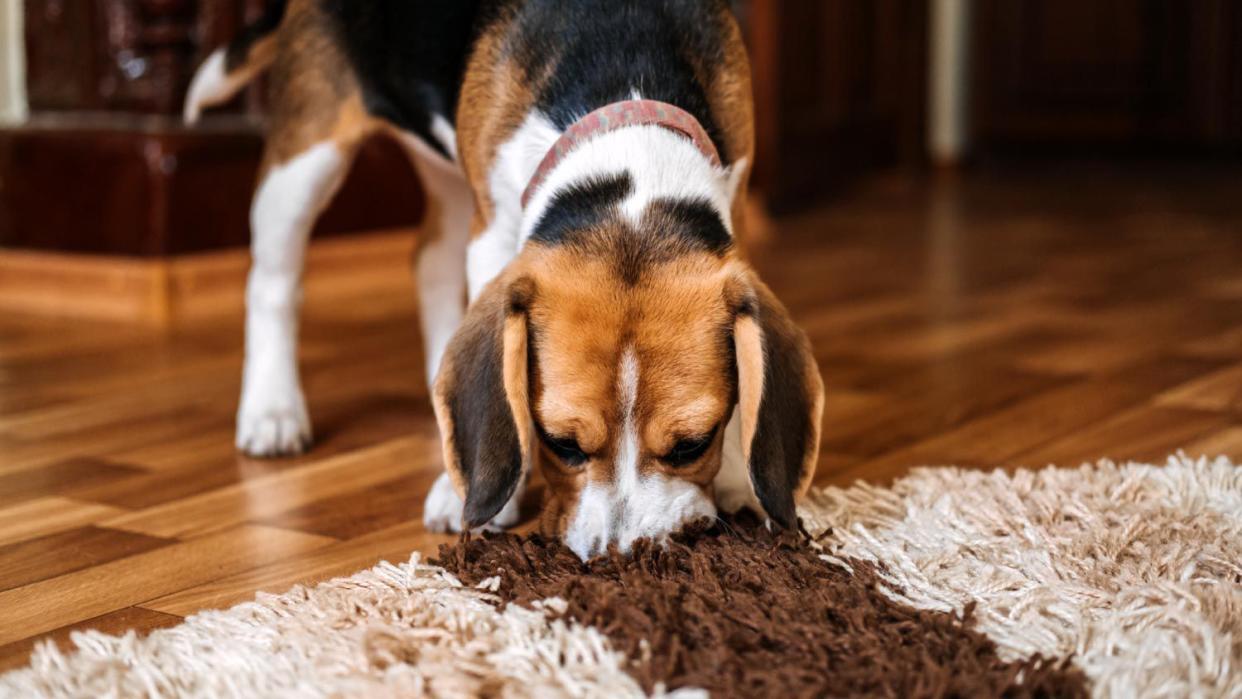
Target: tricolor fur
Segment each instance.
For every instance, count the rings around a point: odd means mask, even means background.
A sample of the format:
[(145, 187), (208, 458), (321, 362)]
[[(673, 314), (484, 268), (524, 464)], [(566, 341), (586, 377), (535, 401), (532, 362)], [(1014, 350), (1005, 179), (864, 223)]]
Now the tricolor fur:
[[(749, 69), (739, 30), (724, 0), (455, 0), (425, 1), (290, 0), (274, 4), (262, 23), (208, 60), (193, 83), (186, 117), (227, 98), (270, 63), (273, 119), (252, 216), (254, 264), (248, 290), (246, 368), (238, 425), (238, 447), (254, 455), (277, 455), (305, 449), (311, 435), (295, 360), (302, 255), (313, 220), (338, 186), (363, 138), (385, 131), (404, 143), (431, 196), (416, 263), (428, 376), (436, 376), (433, 399), (443, 438), (446, 473), (429, 494), (424, 520), (434, 529), (513, 524), (524, 482), (537, 463), (550, 485), (541, 522), (585, 557), (641, 536), (661, 536), (688, 520), (747, 505), (764, 510), (778, 525), (794, 526), (794, 500), (809, 484), (818, 449), (822, 385), (805, 337), (737, 253), (753, 138)], [(717, 164), (682, 134), (657, 125), (617, 127), (577, 145), (538, 184), (525, 207), (521, 198), (544, 155), (570, 125), (597, 108), (637, 98), (673, 104), (696, 119), (720, 157)]]

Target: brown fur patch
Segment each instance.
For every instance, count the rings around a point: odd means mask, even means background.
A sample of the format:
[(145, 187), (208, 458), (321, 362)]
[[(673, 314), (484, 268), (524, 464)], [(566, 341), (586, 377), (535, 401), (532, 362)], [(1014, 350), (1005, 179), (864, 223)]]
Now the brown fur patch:
[(750, 463), (753, 440), (756, 431), (764, 381), (764, 355), (762, 333), (755, 318), (750, 315), (739, 315), (734, 325), (734, 336), (737, 364), (740, 426), (743, 458)]
[[(534, 360), (531, 381), (533, 417), (549, 434), (574, 437), (591, 458), (581, 467), (564, 467), (546, 448), (542, 454), (549, 499), (543, 525), (548, 533), (560, 533), (571, 514), (580, 491), (589, 482), (610, 482), (617, 478), (613, 468), (624, 417), (621, 413), (618, 372), (625, 352), (634, 351), (638, 366), (636, 417), (640, 444), (640, 473), (659, 473), (707, 488), (719, 469), (723, 429), (736, 399), (729, 332), (732, 315), (723, 290), (734, 274), (730, 258), (703, 252), (686, 253), (646, 268), (639, 284), (630, 283), (608, 256), (588, 248), (570, 246), (532, 247), (523, 253), (527, 271), (540, 291), (529, 313)], [(718, 428), (712, 445), (704, 456), (692, 464), (674, 468), (662, 460), (679, 440), (707, 434)]]
[(746, 159), (746, 170), (739, 179), (731, 213), (735, 238), (740, 242), (745, 242), (747, 233), (746, 201), (750, 170), (754, 163), (754, 111), (750, 64), (740, 28), (732, 12), (725, 8), (720, 19), (728, 34), (723, 52), (725, 59), (710, 71), (705, 82), (710, 107), (725, 140), (725, 158), (733, 164)]
[(476, 212), (472, 227), (472, 235), (480, 234), (491, 221), (494, 210), (487, 179), (499, 148), (519, 127), (534, 103), (533, 95), (520, 67), (515, 64), (506, 47), (506, 34), (513, 20), (511, 13), (495, 20), (483, 33), (476, 42), (469, 60), (460, 95), (456, 116), (460, 164), (475, 194)]
[[(635, 417), (640, 438), (640, 473), (658, 473), (708, 488), (720, 467), (724, 427), (736, 403), (740, 409), (744, 453), (761, 483), (761, 499), (775, 520), (792, 524), (792, 503), (810, 484), (817, 456), (823, 399), (822, 381), (806, 340), (771, 293), (731, 251), (720, 255), (682, 247), (681, 254), (647, 255), (640, 278), (631, 280), (617, 260), (623, 249), (644, 237), (614, 221), (589, 234), (590, 244), (532, 245), (520, 256), (540, 294), (530, 310), (533, 353), (531, 384), (533, 417), (549, 435), (574, 438), (590, 457), (585, 465), (566, 467), (548, 450), (541, 451), (548, 480), (548, 514), (543, 523), (546, 534), (562, 533), (581, 490), (590, 482), (615, 482), (614, 467), (624, 415), (620, 411), (618, 371), (625, 351), (635, 352), (639, 379)], [(679, 440), (700, 437), (715, 430), (715, 438), (703, 458), (676, 468), (663, 459)]]
[(313, 0), (292, 0), (274, 40), (276, 55), (270, 74), (270, 122), (265, 147), (263, 170), (287, 161), (315, 145), (325, 141), (335, 141), (348, 156), (366, 136), (379, 128), (380, 122), (369, 115), (363, 105), (358, 81), (336, 40), (330, 18), (326, 17)]

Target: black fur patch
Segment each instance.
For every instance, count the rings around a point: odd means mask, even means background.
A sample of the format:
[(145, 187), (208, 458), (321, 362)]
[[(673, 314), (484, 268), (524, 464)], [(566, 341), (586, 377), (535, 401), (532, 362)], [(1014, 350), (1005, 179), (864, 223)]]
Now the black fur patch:
[(724, 28), (720, 19), (727, 6), (724, 0), (527, 0), (518, 10), (513, 47), (531, 85), (538, 85), (535, 104), (562, 131), (587, 113), (614, 102), (631, 99), (636, 89), (644, 97), (673, 104), (691, 113), (702, 125), (722, 156), (726, 153), (720, 129), (712, 116), (702, 78), (723, 61)]
[(616, 206), (633, 192), (633, 180), (628, 172), (596, 177), (558, 190), (532, 231), (531, 240), (541, 243), (552, 244), (566, 242), (576, 235), (593, 228), (616, 212)]
[(258, 20), (242, 29), (229, 43), (225, 52), (225, 72), (233, 72), (245, 64), (249, 57), (249, 53), (253, 44), (275, 31), (282, 21), (287, 4), (286, 0), (269, 0)]
[(655, 226), (661, 229), (660, 233), (676, 237), (691, 247), (700, 247), (718, 255), (722, 254), (732, 246), (733, 241), (718, 212), (706, 199), (656, 199), (649, 207), (644, 227)]
[(556, 193), (533, 230), (530, 241), (545, 245), (571, 245), (594, 257), (611, 260), (624, 284), (634, 285), (640, 282), (644, 269), (692, 252), (706, 251), (719, 256), (731, 247), (732, 240), (720, 216), (707, 201), (696, 199), (660, 199), (650, 205), (637, 228), (621, 218), (618, 206), (633, 190), (633, 181), (628, 172), (590, 179), (564, 188)]
[(636, 89), (643, 97), (675, 104), (695, 116), (724, 158), (727, 154), (720, 129), (711, 112), (705, 86), (699, 80), (722, 62), (725, 31), (721, 18), (728, 5), (724, 0), (316, 0), (339, 32), (340, 42), (362, 87), (364, 102), (370, 112), (419, 137), (446, 156), (448, 151), (430, 132), (431, 119), (438, 114), (453, 125), (464, 73), (473, 45), (484, 30), (502, 16), (515, 20), (506, 45), (536, 91), (534, 104), (562, 130), (592, 110), (631, 97)]
[(433, 115), (441, 116), (451, 124), (455, 123), (455, 112), (468, 56), (478, 33), (493, 16), (498, 3), (483, 0), (319, 0), (324, 11), (334, 19), (339, 29), (343, 47), (362, 85), (364, 103), (370, 112), (419, 137), (446, 157), (448, 151), (430, 132)]

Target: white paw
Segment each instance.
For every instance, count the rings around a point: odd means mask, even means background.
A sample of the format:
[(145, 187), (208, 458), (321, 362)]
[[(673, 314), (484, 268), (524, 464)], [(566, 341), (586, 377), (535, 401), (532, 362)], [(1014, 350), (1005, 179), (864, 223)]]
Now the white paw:
[(429, 531), (439, 533), (460, 533), (464, 503), (455, 491), (447, 473), (442, 473), (434, 483), (425, 500), (423, 518), (425, 528)]
[(499, 513), (492, 518), (486, 527), (491, 530), (507, 529), (515, 526), (521, 522), (520, 502), (524, 495), (526, 484), (524, 478), (518, 485), (513, 494)]
[(719, 511), (729, 514), (736, 514), (744, 509), (748, 509), (763, 517), (765, 513), (752, 488), (747, 487), (724, 488), (717, 487), (715, 501)]
[(236, 431), (236, 447), (248, 455), (256, 457), (272, 457), (299, 454), (305, 451), (311, 444), (311, 425), (304, 406), (300, 404), (294, 408), (261, 410), (242, 410), (238, 415)]
[[(461, 531), (464, 503), (455, 490), (447, 473), (442, 473), (434, 483), (425, 500), (423, 519), (425, 528), (429, 531), (439, 533), (457, 533)], [(520, 504), (525, 488), (525, 483), (520, 483), (514, 494), (506, 504), (504, 508), (485, 525), (475, 531), (499, 531), (516, 525), (521, 521)]]
[(741, 436), (740, 420), (736, 408), (726, 427), (721, 468), (714, 480), (715, 504), (720, 511), (729, 514), (735, 514), (744, 509), (750, 509), (761, 516), (765, 514), (751, 483), (749, 468), (743, 455)]

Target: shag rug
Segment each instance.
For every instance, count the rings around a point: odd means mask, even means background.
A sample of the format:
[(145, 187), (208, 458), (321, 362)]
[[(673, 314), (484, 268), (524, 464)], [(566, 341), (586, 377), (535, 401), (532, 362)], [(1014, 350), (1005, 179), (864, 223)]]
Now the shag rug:
[(499, 534), (444, 547), (436, 559), (381, 565), (358, 574), (197, 616), (144, 637), (77, 633), (72, 654), (41, 644), (28, 667), (0, 676), (0, 696), (429, 696), (436, 697), (963, 696), (1242, 697), (1242, 469), (1225, 460), (1192, 460), (1179, 456), (1162, 466), (1103, 462), (1078, 468), (984, 472), (951, 468), (920, 468), (888, 489), (862, 484), (814, 491), (800, 509), (806, 533), (773, 534), (749, 518), (731, 519), (681, 534), (665, 546), (640, 546), (631, 557), (607, 556), (584, 565), (555, 542)]

